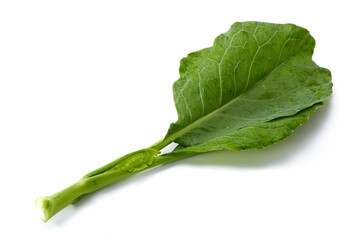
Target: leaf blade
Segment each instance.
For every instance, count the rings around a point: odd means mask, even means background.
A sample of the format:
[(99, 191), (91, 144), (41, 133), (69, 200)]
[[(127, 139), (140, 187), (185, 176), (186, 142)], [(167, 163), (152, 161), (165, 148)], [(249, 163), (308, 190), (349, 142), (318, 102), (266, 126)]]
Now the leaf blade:
[[(164, 141), (170, 142), (174, 141), (185, 146), (192, 146), (256, 123), (269, 121), (279, 117), (292, 115), (301, 110), (311, 106), (328, 98), (331, 93), (331, 74), (327, 69), (318, 67), (311, 59), (315, 45), (315, 41), (306, 29), (290, 24), (275, 24), (251, 22), (235, 23), (228, 32), (217, 37), (213, 46), (190, 54), (180, 62), (180, 79), (174, 83), (173, 87), (175, 104), (178, 112), (179, 118), (177, 122), (171, 125)], [(243, 48), (248, 44), (248, 48)]]

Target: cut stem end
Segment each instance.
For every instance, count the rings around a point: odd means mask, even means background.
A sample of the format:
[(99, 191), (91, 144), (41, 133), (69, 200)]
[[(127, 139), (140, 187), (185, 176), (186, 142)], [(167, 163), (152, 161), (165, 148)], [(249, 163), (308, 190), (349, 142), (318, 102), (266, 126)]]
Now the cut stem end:
[(37, 197), (35, 201), (36, 208), (39, 215), (44, 222), (46, 222), (52, 217), (51, 212), (52, 206), (52, 202), (50, 198), (48, 197)]

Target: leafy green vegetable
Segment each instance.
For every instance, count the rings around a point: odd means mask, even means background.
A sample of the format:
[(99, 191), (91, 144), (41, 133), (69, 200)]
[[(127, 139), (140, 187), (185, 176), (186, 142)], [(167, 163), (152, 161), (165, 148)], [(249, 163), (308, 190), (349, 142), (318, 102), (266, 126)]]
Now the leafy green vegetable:
[[(225, 149), (233, 150), (260, 149), (286, 138), (298, 127), (307, 121), (310, 117), (332, 93), (331, 75), (329, 70), (317, 66), (311, 59), (316, 42), (306, 29), (290, 24), (276, 24), (256, 22), (234, 23), (229, 31), (216, 38), (213, 46), (190, 54), (181, 60), (180, 69), (180, 78), (173, 85), (174, 98), (179, 120), (171, 125), (165, 138), (150, 147), (126, 155), (86, 175), (73, 185), (51, 196), (37, 198), (36, 205), (40, 215), (45, 222), (60, 210), (89, 193), (131, 174), (165, 163), (200, 153)], [(160, 150), (173, 142), (179, 144), (171, 153), (160, 154)]]

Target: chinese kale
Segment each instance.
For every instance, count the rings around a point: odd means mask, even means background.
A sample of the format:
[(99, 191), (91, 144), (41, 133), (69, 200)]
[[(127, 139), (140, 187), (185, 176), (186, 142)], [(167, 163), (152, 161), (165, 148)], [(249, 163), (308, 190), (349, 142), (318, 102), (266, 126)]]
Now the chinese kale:
[[(36, 206), (42, 219), (46, 222), (59, 211), (87, 194), (114, 182), (128, 175), (172, 161), (205, 152), (227, 149), (231, 150), (260, 149), (286, 138), (298, 127), (307, 121), (310, 117), (332, 93), (332, 87), (330, 71), (317, 65), (311, 59), (316, 42), (306, 29), (292, 24), (276, 24), (256, 22), (239, 22), (232, 25), (228, 31), (215, 39), (213, 46), (190, 54), (180, 61), (180, 78), (173, 85), (174, 100), (178, 114), (178, 121), (172, 124), (164, 138), (150, 147), (126, 155), (86, 175), (73, 185), (48, 197), (37, 197)], [(160, 150), (173, 142), (179, 144), (172, 152), (160, 155)]]

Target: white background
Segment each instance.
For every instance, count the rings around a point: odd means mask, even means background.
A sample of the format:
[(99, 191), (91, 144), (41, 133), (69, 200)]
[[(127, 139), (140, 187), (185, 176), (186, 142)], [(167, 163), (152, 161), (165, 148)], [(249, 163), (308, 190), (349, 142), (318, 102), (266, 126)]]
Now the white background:
[[(360, 239), (360, 170), (358, 117), (360, 52), (359, 9), (353, 1), (153, 1), (19, 1), (0, 1), (0, 178), (1, 186), (0, 209), (0, 239), (7, 239), (195, 239), (228, 239), (265, 240)], [(330, 69), (333, 75), (334, 91), (330, 101), (305, 124), (286, 140), (263, 150), (238, 152), (217, 152), (190, 158), (145, 172), (104, 189), (63, 210), (45, 224), (38, 216), (34, 204), (35, 196), (52, 194), (73, 183), (84, 174), (118, 157), (135, 150), (149, 146), (162, 138), (171, 122), (176, 121), (177, 117), (172, 97), (172, 84), (178, 77), (179, 60), (188, 53), (211, 46), (216, 36), (228, 30), (233, 22), (251, 20), (282, 23), (294, 23), (310, 30), (317, 42), (314, 59), (319, 65)]]

